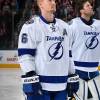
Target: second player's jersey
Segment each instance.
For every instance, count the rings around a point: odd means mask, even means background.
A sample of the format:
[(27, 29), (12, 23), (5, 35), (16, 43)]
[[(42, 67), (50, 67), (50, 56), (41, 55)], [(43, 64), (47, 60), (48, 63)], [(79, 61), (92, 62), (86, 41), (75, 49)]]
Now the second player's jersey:
[[(28, 72), (32, 70), (35, 70), (40, 77), (40, 81), (44, 90), (55, 91), (64, 90), (66, 87), (67, 77), (69, 69), (69, 32), (68, 25), (64, 22), (58, 19), (55, 19), (53, 23), (49, 23), (41, 16), (42, 17), (37, 17), (33, 19), (25, 24), (24, 25), (20, 33), (19, 40), (19, 45), (18, 47), (20, 59), (19, 60), (21, 67), (24, 72), (24, 73)], [(74, 70), (70, 68), (71, 69), (70, 72), (74, 72)]]
[(93, 19), (93, 21), (92, 25), (88, 25), (84, 23), (81, 19), (82, 18), (76, 18), (72, 20), (72, 25), (71, 23), (70, 27), (72, 31), (72, 55), (75, 63), (76, 69), (78, 69), (84, 71), (90, 72), (98, 70), (97, 69), (98, 63), (100, 59), (100, 21), (98, 20)]

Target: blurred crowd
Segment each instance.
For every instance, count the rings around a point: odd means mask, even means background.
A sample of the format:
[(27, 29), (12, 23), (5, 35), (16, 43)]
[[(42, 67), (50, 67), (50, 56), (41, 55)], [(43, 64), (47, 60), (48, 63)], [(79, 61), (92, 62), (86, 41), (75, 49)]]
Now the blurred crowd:
[[(17, 47), (18, 36), (20, 29), (24, 22), (30, 18), (30, 16), (34, 16), (39, 14), (39, 10), (36, 3), (36, 0), (0, 0), (0, 49), (16, 49)], [(77, 11), (75, 5), (77, 1), (78, 0), (57, 0), (57, 6), (56, 17), (62, 19), (67, 22), (71, 20), (71, 19), (76, 17), (77, 15)], [(94, 17), (98, 19), (100, 19), (100, 0), (93, 0), (93, 5), (95, 13)]]

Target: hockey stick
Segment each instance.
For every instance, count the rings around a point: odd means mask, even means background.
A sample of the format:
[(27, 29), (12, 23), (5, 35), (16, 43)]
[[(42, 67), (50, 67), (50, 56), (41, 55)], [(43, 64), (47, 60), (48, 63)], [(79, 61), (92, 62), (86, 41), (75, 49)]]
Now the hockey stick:
[(74, 93), (73, 96), (68, 100), (81, 100), (77, 94), (78, 93)]
[(77, 97), (78, 100), (81, 100), (77, 93), (74, 93), (75, 97)]

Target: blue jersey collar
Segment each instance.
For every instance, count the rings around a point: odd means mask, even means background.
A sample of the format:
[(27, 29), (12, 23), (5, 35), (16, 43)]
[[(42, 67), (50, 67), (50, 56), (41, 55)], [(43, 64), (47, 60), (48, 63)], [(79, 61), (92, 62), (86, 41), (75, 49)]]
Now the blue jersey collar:
[(92, 18), (88, 21), (81, 17), (80, 18), (82, 21), (83, 22), (87, 25), (92, 25), (93, 23), (93, 19)]
[(56, 19), (54, 18), (55, 19), (51, 22), (47, 21), (41, 14), (40, 19), (47, 24), (54, 23), (55, 24), (56, 23)]

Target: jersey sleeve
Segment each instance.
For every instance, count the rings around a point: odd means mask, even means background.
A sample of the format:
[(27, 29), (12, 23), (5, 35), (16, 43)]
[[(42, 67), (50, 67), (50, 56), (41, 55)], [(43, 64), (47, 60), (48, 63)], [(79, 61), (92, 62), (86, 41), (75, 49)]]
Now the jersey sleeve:
[(76, 73), (75, 72), (75, 69), (74, 62), (72, 58), (72, 46), (74, 41), (73, 32), (70, 26), (68, 28), (69, 41), (69, 72), (67, 73), (72, 74)]
[[(72, 36), (71, 37), (72, 33), (68, 24), (66, 22), (65, 26), (67, 31), (67, 37), (69, 37), (65, 39), (67, 39), (67, 42), (69, 42), (68, 45), (67, 49), (68, 47), (68, 52), (66, 52), (70, 54), (68, 54), (69, 56), (69, 63), (68, 74), (74, 74), (75, 72), (74, 63), (72, 59), (71, 48), (72, 50), (71, 46)], [(66, 42), (66, 44), (67, 44), (67, 43)]]
[(26, 73), (31, 71), (35, 71), (35, 60), (36, 52), (37, 48), (36, 50), (36, 45), (35, 34), (34, 29), (31, 28), (30, 25), (24, 24), (19, 35), (18, 48), (18, 57), (20, 66), (22, 70), (23, 74), (27, 74)]

